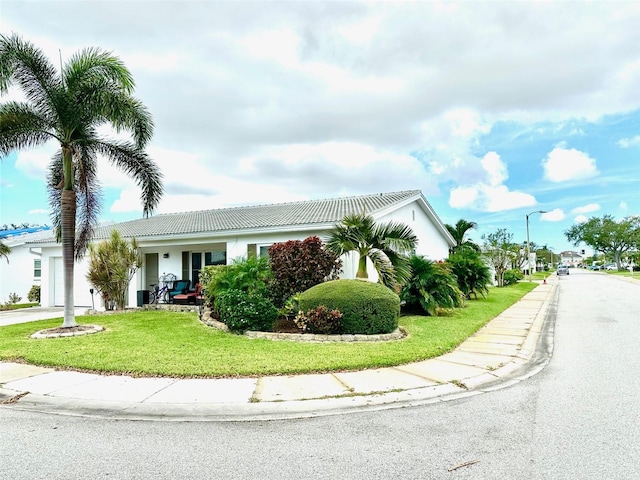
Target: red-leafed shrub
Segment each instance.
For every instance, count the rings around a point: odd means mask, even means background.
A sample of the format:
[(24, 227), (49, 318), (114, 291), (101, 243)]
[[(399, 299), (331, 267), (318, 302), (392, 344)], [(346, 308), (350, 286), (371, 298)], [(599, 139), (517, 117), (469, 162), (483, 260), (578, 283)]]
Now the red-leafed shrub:
[(342, 270), (342, 262), (336, 255), (325, 250), (321, 240), (316, 236), (311, 236), (302, 241), (298, 240), (293, 240), (273, 244), (268, 251), (273, 278), (270, 288), (274, 302), (278, 306), (282, 306), (289, 297), (310, 288), (327, 280), (337, 279)]
[(342, 314), (338, 309), (330, 310), (321, 305), (313, 309), (309, 310), (305, 313), (301, 311), (296, 316), (294, 321), (298, 327), (304, 332), (319, 334), (334, 334), (341, 333), (342, 327)]

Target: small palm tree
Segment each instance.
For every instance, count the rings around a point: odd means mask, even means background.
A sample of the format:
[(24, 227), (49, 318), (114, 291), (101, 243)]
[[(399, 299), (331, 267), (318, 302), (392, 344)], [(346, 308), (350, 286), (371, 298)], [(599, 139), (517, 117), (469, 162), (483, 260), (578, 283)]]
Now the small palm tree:
[(475, 222), (461, 219), (453, 226), (445, 223), (445, 226), (454, 239), (456, 243), (454, 246), (449, 248), (449, 253), (451, 254), (459, 252), (466, 249), (469, 249), (479, 253), (481, 250), (480, 246), (469, 239), (465, 238), (469, 230), (477, 228), (477, 223)]
[(339, 256), (354, 251), (359, 254), (359, 260), (356, 278), (368, 279), (367, 264), (367, 258), (371, 261), (379, 276), (380, 282), (392, 289), (407, 282), (411, 276), (411, 271), (408, 258), (417, 245), (417, 238), (410, 227), (401, 223), (391, 222), (387, 224), (377, 225), (372, 217), (364, 214), (353, 214), (345, 216), (339, 224), (335, 225), (334, 229), (325, 240), (327, 250)]
[(9, 262), (8, 256), (11, 252), (11, 248), (0, 241), (0, 258), (4, 257), (6, 260), (8, 264)]
[[(74, 258), (82, 258), (99, 218), (100, 194), (97, 171), (98, 156), (104, 157), (136, 181), (142, 192), (143, 215), (147, 216), (155, 209), (162, 195), (162, 174), (143, 149), (152, 137), (153, 123), (150, 114), (141, 102), (132, 96), (134, 81), (129, 71), (119, 59), (106, 52), (93, 48), (86, 49), (76, 54), (58, 71), (39, 49), (16, 35), (8, 36), (0, 35), (0, 94), (6, 94), (13, 83), (27, 96), (24, 102), (10, 101), (0, 105), (0, 158), (11, 151), (40, 146), (53, 139), (61, 146), (49, 165), (48, 184), (53, 222), (58, 238), (62, 242), (64, 273), (64, 327), (75, 327), (73, 288)], [(131, 133), (132, 141), (108, 139), (98, 133), (99, 128), (106, 125), (118, 131)]]

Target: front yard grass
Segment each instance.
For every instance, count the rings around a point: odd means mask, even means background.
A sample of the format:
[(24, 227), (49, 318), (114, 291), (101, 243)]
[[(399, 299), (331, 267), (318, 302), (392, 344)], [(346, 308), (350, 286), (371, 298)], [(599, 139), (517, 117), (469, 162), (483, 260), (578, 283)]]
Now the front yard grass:
[(8, 304), (0, 305), (0, 311), (8, 310), (12, 310), (35, 307), (39, 305), (40, 304), (36, 302), (34, 303), (28, 303), (12, 304)]
[(60, 326), (61, 319), (48, 320), (0, 327), (0, 359), (6, 361), (21, 361), (31, 364), (86, 371), (139, 376), (199, 377), (204, 378), (251, 376), (357, 370), (398, 365), (436, 357), (453, 349), (485, 324), (537, 286), (537, 283), (521, 282), (512, 286), (501, 288), (491, 288), (488, 298), (468, 301), (466, 308), (458, 309), (451, 315), (438, 317), (416, 316), (402, 316), (399, 323), (410, 334), (405, 339), (387, 342), (313, 343), (254, 339), (219, 331), (201, 324), (194, 313), (147, 311), (100, 316), (81, 316), (77, 318), (78, 324), (98, 324), (107, 328), (104, 332), (85, 336), (34, 340), (28, 337), (37, 330)]

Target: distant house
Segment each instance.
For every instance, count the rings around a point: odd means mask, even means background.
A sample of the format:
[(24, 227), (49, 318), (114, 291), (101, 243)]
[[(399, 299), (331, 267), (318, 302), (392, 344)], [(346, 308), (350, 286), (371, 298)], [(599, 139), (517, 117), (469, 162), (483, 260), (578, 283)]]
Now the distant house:
[(41, 248), (30, 243), (50, 238), (52, 234), (48, 227), (14, 230), (5, 230), (0, 233), (3, 243), (11, 248), (11, 252), (8, 256), (8, 263), (4, 258), (0, 258), (0, 304), (8, 301), (10, 295), (14, 293), (22, 298), (21, 302), (27, 302), (27, 296), (32, 286), (41, 284)]
[(576, 267), (582, 263), (584, 259), (582, 255), (576, 252), (572, 251), (564, 251), (560, 253), (560, 263), (565, 264), (569, 266)]
[[(94, 241), (106, 240), (115, 228), (126, 238), (136, 237), (144, 257), (144, 266), (132, 280), (129, 292), (129, 305), (136, 306), (138, 291), (150, 290), (162, 274), (173, 273), (179, 279), (190, 279), (193, 285), (197, 282), (200, 269), (205, 265), (228, 264), (238, 257), (263, 256), (273, 243), (306, 238), (315, 235), (323, 238), (345, 215), (365, 212), (379, 222), (395, 221), (404, 223), (411, 227), (418, 238), (416, 252), (433, 260), (446, 259), (454, 240), (420, 190), (398, 192), (277, 204), (238, 207), (160, 215), (101, 227), (95, 232)], [(63, 280), (62, 247), (51, 239), (34, 243), (42, 250), (42, 305), (50, 306), (63, 305)], [(86, 278), (87, 259), (76, 263), (74, 293), (76, 306), (90, 306), (93, 301)], [(354, 278), (357, 270), (357, 255), (345, 257), (343, 278)]]

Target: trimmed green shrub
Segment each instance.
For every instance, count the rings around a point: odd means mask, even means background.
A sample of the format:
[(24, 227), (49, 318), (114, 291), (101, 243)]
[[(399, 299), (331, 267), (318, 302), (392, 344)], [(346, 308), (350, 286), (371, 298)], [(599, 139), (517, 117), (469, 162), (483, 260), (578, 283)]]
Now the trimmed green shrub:
[(504, 272), (503, 279), (503, 286), (508, 286), (516, 283), (524, 278), (524, 274), (518, 269), (509, 269)]
[(278, 316), (277, 309), (269, 299), (257, 293), (250, 293), (235, 289), (230, 289), (221, 292), (216, 296), (214, 305), (215, 309), (218, 314), (221, 321), (226, 324), (231, 331), (238, 332), (243, 332), (247, 330), (268, 331), (272, 331), (274, 322), (276, 321)]
[(33, 285), (28, 293), (27, 298), (30, 302), (40, 303), (41, 288), (40, 285)]
[(383, 285), (362, 280), (345, 280), (326, 281), (309, 289), (301, 294), (299, 304), (301, 311), (308, 311), (321, 305), (330, 310), (339, 310), (342, 314), (342, 333), (353, 334), (371, 334), (390, 333), (398, 327), (398, 320), (400, 312), (400, 301), (399, 296)]
[(463, 295), (458, 286), (456, 277), (451, 272), (448, 263), (437, 263), (418, 255), (413, 255), (410, 260), (412, 275), (411, 279), (401, 288), (400, 299), (405, 302), (404, 310), (435, 316), (439, 314), (439, 309), (451, 309), (464, 306)]
[(451, 273), (455, 275), (459, 288), (468, 300), (473, 295), (477, 300), (478, 294), (484, 297), (488, 294), (488, 287), (491, 283), (491, 275), (488, 267), (481, 257), (479, 253), (467, 249), (449, 256), (448, 262), (451, 269)]

